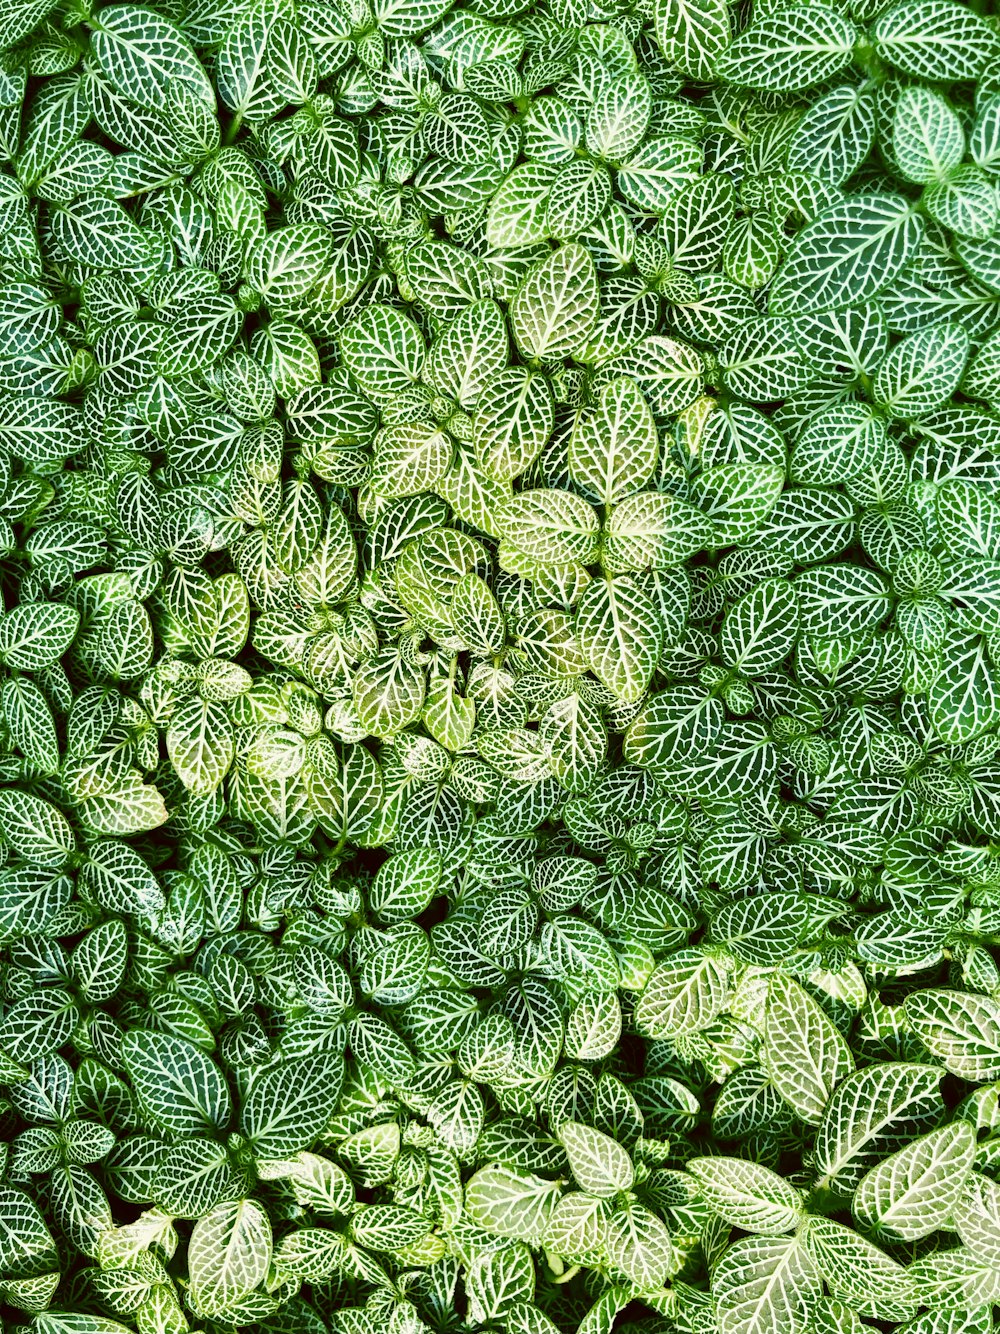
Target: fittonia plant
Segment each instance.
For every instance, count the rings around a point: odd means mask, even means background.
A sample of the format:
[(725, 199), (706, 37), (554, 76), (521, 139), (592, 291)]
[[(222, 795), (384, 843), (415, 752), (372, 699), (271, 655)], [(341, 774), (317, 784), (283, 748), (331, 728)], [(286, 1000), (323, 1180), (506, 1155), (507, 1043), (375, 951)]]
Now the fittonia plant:
[(5, 1323), (41, 1334), (625, 1334), (988, 1334), (1000, 1293), (1000, 25), (987, 2), (576, 0), (163, 0), (156, 6), (8, 0), (0, 17), (0, 859), (1, 1301)]

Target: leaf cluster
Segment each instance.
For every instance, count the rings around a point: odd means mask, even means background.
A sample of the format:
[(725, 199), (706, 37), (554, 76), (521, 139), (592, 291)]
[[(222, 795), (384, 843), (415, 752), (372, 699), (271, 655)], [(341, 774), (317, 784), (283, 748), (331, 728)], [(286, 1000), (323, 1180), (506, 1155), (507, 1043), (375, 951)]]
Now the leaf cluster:
[(814, 1334), (990, 1334), (1000, 1288), (1000, 25), (987, 4), (937, 0), (244, 0), (6, 0), (0, 20), (0, 1296), (4, 1321), (39, 1334)]

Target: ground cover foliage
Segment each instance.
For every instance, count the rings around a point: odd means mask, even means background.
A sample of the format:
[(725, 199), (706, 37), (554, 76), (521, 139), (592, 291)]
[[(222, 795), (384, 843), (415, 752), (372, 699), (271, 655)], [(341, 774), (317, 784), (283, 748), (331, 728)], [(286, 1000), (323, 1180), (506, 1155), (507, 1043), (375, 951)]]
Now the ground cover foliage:
[(280, 1334), (610, 1334), (863, 1334), (987, 1334), (1000, 1296), (1000, 278), (1000, 38), (995, 17), (950, 0), (837, 3), (525, 0), (165, 0), (156, 6), (9, 0), (0, 17), (0, 857), (0, 1298), (5, 1322), (47, 1334), (220, 1334), (240, 1327)]

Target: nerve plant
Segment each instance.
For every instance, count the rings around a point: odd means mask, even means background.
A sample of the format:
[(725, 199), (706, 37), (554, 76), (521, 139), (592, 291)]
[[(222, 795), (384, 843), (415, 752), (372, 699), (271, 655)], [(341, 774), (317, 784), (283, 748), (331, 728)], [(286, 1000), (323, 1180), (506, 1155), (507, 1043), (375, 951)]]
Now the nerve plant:
[(42, 1334), (626, 1334), (988, 1334), (1000, 1293), (1000, 25), (989, 4), (944, 0), (291, 0), (9, 0), (0, 19), (0, 1298), (6, 1323)]

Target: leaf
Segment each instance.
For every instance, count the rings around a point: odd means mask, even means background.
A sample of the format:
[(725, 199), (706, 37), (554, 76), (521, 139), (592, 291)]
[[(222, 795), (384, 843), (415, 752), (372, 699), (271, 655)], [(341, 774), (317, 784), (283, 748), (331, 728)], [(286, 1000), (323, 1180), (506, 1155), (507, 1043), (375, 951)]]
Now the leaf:
[(526, 358), (540, 360), (563, 356), (580, 346), (595, 323), (598, 312), (598, 288), (597, 277), (590, 254), (580, 244), (572, 243), (563, 246), (531, 269), (510, 304), (511, 325), (518, 346)]
[(968, 335), (959, 325), (943, 324), (932, 329), (912, 334), (895, 346), (879, 368), (873, 391), (876, 401), (895, 417), (917, 417), (928, 413), (947, 402), (960, 380), (968, 354)]
[(798, 638), (798, 603), (794, 587), (787, 580), (776, 578), (763, 581), (738, 601), (728, 612), (723, 623), (720, 636), (723, 662), (745, 675), (752, 676), (777, 668), (792, 650)]
[(2, 1223), (2, 1242), (0, 1246), (0, 1266), (5, 1274), (38, 1265), (39, 1261), (55, 1262), (55, 1243), (40, 1211), (29, 1195), (14, 1186), (0, 1187), (0, 1219)]
[(640, 1031), (654, 1038), (672, 1038), (707, 1028), (721, 1012), (727, 999), (728, 983), (726, 972), (721, 962), (696, 950), (681, 950), (657, 964), (641, 993), (635, 1011), (635, 1019)]
[(601, 1198), (611, 1197), (631, 1187), (634, 1175), (633, 1165), (626, 1151), (610, 1137), (583, 1124), (567, 1121), (559, 1127), (559, 1136), (568, 1156), (571, 1170), (579, 1186), (589, 1194)]
[(386, 922), (401, 921), (418, 916), (429, 905), (437, 890), (442, 876), (442, 864), (439, 855), (431, 849), (416, 848), (396, 853), (383, 863), (375, 878), (369, 894), (369, 901), (374, 911)]
[(590, 152), (608, 161), (618, 161), (627, 158), (643, 139), (648, 126), (652, 110), (652, 93), (645, 75), (629, 73), (605, 83), (589, 111), (586, 133), (586, 143)]
[(230, 1094), (221, 1073), (209, 1057), (188, 1041), (171, 1035), (136, 1030), (125, 1035), (122, 1045), (122, 1055), (128, 1072), (143, 1106), (156, 1126), (173, 1135), (194, 1135), (226, 1127), (231, 1113)]
[(117, 202), (96, 192), (86, 191), (70, 202), (56, 207), (52, 219), (53, 238), (68, 259), (93, 267), (129, 270), (140, 268), (149, 256), (149, 237)]
[(802, 1334), (807, 1328), (822, 1290), (820, 1277), (800, 1238), (747, 1237), (727, 1248), (717, 1267), (714, 1284), (720, 1331), (724, 1334)]
[(873, 571), (849, 564), (821, 566), (805, 572), (794, 583), (799, 596), (802, 630), (807, 634), (829, 637), (862, 634), (872, 629), (885, 616), (889, 606), (887, 589), (883, 578)]
[(902, 1062), (895, 1064), (881, 1063), (856, 1072), (840, 1083), (828, 1103), (817, 1133), (816, 1165), (824, 1183), (840, 1194), (852, 1194), (868, 1170), (883, 1156), (890, 1153), (937, 1118), (942, 1105), (938, 1088), (942, 1072), (932, 1067)]
[(272, 1234), (268, 1216), (258, 1204), (251, 1200), (238, 1200), (219, 1204), (195, 1224), (188, 1247), (188, 1257), (192, 1304), (206, 1315), (220, 1315), (230, 1309), (258, 1287), (267, 1274), (272, 1252)]
[(426, 684), (424, 673), (410, 662), (406, 661), (394, 650), (389, 650), (363, 665), (354, 677), (353, 696), (359, 719), (366, 732), (381, 736), (390, 736), (400, 731), (419, 716), (424, 702)]
[(343, 1078), (342, 1058), (327, 1054), (318, 1054), (296, 1060), (263, 1073), (251, 1083), (242, 1107), (242, 1127), (259, 1157), (285, 1158), (311, 1146), (330, 1119), (337, 1102)]
[(978, 78), (989, 62), (1000, 56), (1000, 42), (979, 14), (951, 0), (905, 0), (881, 15), (874, 28), (875, 48), (886, 59), (905, 73), (932, 81), (949, 81)]
[(539, 1244), (549, 1220), (559, 1189), (558, 1183), (528, 1174), (520, 1174), (498, 1164), (480, 1169), (468, 1182), (465, 1189), (465, 1206), (469, 1217), (476, 1226), (494, 1234), (526, 1241), (530, 1244)]
[(214, 95), (210, 84), (192, 48), (179, 29), (166, 19), (148, 9), (127, 4), (104, 8), (91, 19), (91, 51), (100, 69), (110, 82), (124, 97), (140, 106), (161, 108), (165, 105), (168, 88), (173, 81), (183, 84), (210, 107), (214, 108)]
[(19, 1065), (29, 1065), (38, 1058), (51, 1055), (68, 1040), (80, 1016), (73, 998), (68, 992), (58, 988), (50, 988), (43, 991), (34, 991), (15, 1002), (8, 1010), (0, 1027), (0, 1047), (8, 1058)]
[(752, 464), (724, 464), (708, 469), (699, 475), (692, 490), (692, 498), (714, 524), (713, 546), (724, 546), (746, 540), (758, 530), (776, 503), (784, 482), (784, 470), (775, 466)]
[(819, 313), (869, 301), (900, 274), (918, 246), (923, 227), (904, 197), (877, 194), (854, 195), (823, 210), (795, 236), (783, 264), (769, 290), (769, 311), (774, 315), (783, 316)]
[(346, 328), (341, 337), (341, 348), (345, 363), (363, 391), (373, 394), (378, 400), (403, 391), (419, 378), (425, 355), (425, 345), (419, 330), (413, 322), (399, 312), (387, 306), (370, 306)]
[(375, 9), (375, 18), (379, 27), (386, 35), (399, 37), (416, 35), (432, 27), (450, 8), (451, 0), (380, 0)]
[(796, 126), (789, 145), (788, 164), (790, 170), (810, 172), (833, 185), (841, 185), (855, 173), (870, 151), (876, 132), (876, 107), (870, 92), (847, 83), (833, 89), (813, 102)]
[(917, 1240), (946, 1225), (963, 1191), (973, 1164), (975, 1145), (975, 1134), (967, 1123), (956, 1121), (921, 1137), (873, 1167), (861, 1181), (852, 1203), (853, 1212), (862, 1224), (891, 1240)]
[(814, 999), (796, 981), (775, 974), (769, 986), (761, 1061), (776, 1089), (803, 1120), (815, 1124), (820, 1121), (833, 1091), (854, 1069), (854, 1060), (845, 1040)]
[(547, 206), (550, 191), (557, 174), (556, 166), (543, 162), (526, 162), (514, 169), (505, 179), (490, 202), (487, 224), (487, 236), (492, 247), (497, 250), (525, 247), (545, 240), (548, 235)]
[(240, 21), (231, 24), (219, 36), (224, 38), (219, 53), (216, 74), (219, 96), (234, 114), (236, 127), (244, 120), (261, 121), (274, 114), (284, 105), (284, 100), (272, 85), (268, 76), (267, 50), (276, 15), (265, 4), (257, 4), (240, 17)]
[(613, 381), (603, 388), (595, 414), (577, 417), (569, 447), (569, 466), (572, 477), (592, 502), (607, 506), (640, 489), (649, 479), (656, 464), (658, 445), (653, 415), (634, 380), (624, 377)]
[(905, 1307), (919, 1303), (919, 1291), (911, 1277), (904, 1268), (851, 1229), (831, 1219), (811, 1217), (804, 1230), (805, 1245), (820, 1274), (835, 1290), (856, 1301), (889, 1302)]
[(622, 165), (617, 174), (617, 186), (629, 201), (640, 209), (660, 213), (666, 210), (678, 192), (695, 181), (700, 176), (701, 146), (686, 137), (668, 135), (664, 137), (649, 139), (628, 162)]
[(5, 50), (19, 42), (35, 28), (55, 6), (48, 0), (21, 0), (4, 16), (3, 25), (0, 29), (0, 45)]
[(76, 839), (66, 817), (51, 804), (32, 794), (10, 788), (0, 792), (0, 833), (19, 855), (36, 865), (50, 866), (57, 869), (65, 865), (75, 851)]
[(526, 470), (542, 451), (554, 425), (554, 407), (546, 378), (523, 367), (511, 367), (498, 373), (484, 385), (477, 406), (474, 428), (477, 456), (485, 471), (491, 476), (503, 481), (516, 477)]
[(655, 413), (662, 416), (681, 411), (697, 400), (702, 388), (704, 364), (700, 355), (693, 347), (672, 338), (654, 334), (638, 343), (616, 363), (617, 368), (635, 380), (640, 390)]
[(802, 1217), (803, 1207), (800, 1193), (776, 1173), (761, 1165), (736, 1158), (715, 1156), (689, 1159), (686, 1168), (698, 1181), (701, 1194), (709, 1207), (727, 1222), (746, 1231), (769, 1236), (778, 1236), (797, 1227)]
[(438, 336), (429, 353), (426, 376), (434, 385), (465, 408), (473, 407), (479, 400), (487, 384), (506, 367), (508, 359), (507, 335), (503, 314), (493, 301), (481, 301), (468, 306)]
[(470, 1265), (466, 1281), (470, 1304), (470, 1317), (477, 1322), (488, 1322), (504, 1315), (512, 1306), (533, 1299), (535, 1288), (535, 1271), (531, 1255), (525, 1246), (518, 1245), (482, 1255)]
[(661, 570), (674, 568), (711, 543), (715, 532), (711, 519), (691, 504), (667, 492), (637, 492), (614, 507), (606, 522), (604, 538), (604, 563), (611, 572), (639, 571), (649, 568)]
[(855, 26), (824, 6), (806, 4), (798, 7), (795, 16), (780, 12), (753, 24), (742, 33), (715, 60), (715, 72), (730, 83), (773, 91), (795, 91), (829, 79), (849, 63), (858, 34)]
[(674, 1253), (669, 1231), (657, 1215), (639, 1204), (629, 1203), (609, 1220), (605, 1232), (605, 1245), (611, 1264), (643, 1291), (662, 1287), (674, 1266)]
[(614, 579), (592, 581), (582, 595), (577, 610), (576, 633), (592, 671), (617, 696), (627, 703), (639, 701), (648, 689), (661, 649), (662, 641), (657, 604), (637, 580), (628, 575)]
[[(552, 704), (540, 720), (538, 736), (547, 752), (549, 765), (553, 774), (562, 786), (572, 792), (585, 792), (599, 772), (606, 756), (608, 741), (606, 730), (598, 709), (578, 694), (574, 693)], [(611, 969), (617, 982), (617, 966)]]
[(916, 991), (905, 999), (906, 1015), (911, 1027), (924, 1046), (953, 1073), (972, 1082), (983, 1082), (996, 1077), (995, 1071), (1000, 1071), (1000, 1005), (988, 997), (941, 989), (934, 991)]
[(921, 184), (945, 178), (963, 159), (965, 147), (965, 138), (961, 122), (943, 98), (927, 89), (915, 87), (904, 89), (896, 105), (893, 124), (893, 151), (900, 169), (907, 179)]
[(228, 770), (233, 758), (235, 746), (232, 727), (224, 705), (194, 698), (180, 706), (172, 715), (167, 735), (167, 748), (175, 771), (185, 786), (196, 796), (207, 796), (218, 787)]
[(38, 671), (56, 662), (73, 641), (79, 627), (80, 617), (74, 609), (59, 603), (25, 603), (14, 608), (0, 617), (0, 657), (8, 666), (21, 670)]
[(951, 743), (967, 742), (993, 726), (1000, 715), (1000, 694), (996, 674), (980, 637), (953, 630), (946, 637), (944, 644), (944, 668), (929, 687), (928, 698), (933, 726), (942, 739)]
[(597, 517), (590, 505), (577, 495), (567, 491), (540, 488), (520, 492), (507, 503), (501, 515), (501, 526), (507, 540), (532, 559), (543, 563), (558, 564), (574, 562), (590, 564), (596, 554), (599, 530)]
[[(980, 1264), (995, 1265), (1000, 1248), (1000, 1202), (996, 1185), (992, 1180), (978, 1173), (970, 1173), (956, 1181), (957, 1197), (951, 1207), (950, 1220), (971, 1256)], [(954, 1192), (950, 1188), (945, 1194), (949, 1201)]]
[(629, 728), (624, 745), (626, 758), (645, 767), (669, 771), (671, 766), (708, 753), (720, 735), (724, 714), (723, 705), (700, 686), (689, 684), (678, 684), (654, 695)]
[(730, 902), (718, 912), (713, 922), (713, 934), (725, 942), (730, 951), (746, 961), (763, 965), (778, 963), (790, 954), (806, 929), (808, 918), (805, 900), (793, 892), (779, 890), (764, 896)]
[(560, 1198), (549, 1220), (543, 1240), (544, 1248), (552, 1253), (571, 1258), (589, 1258), (600, 1251), (608, 1208), (603, 1199), (593, 1197), (580, 1191), (571, 1191)]
[(658, 0), (654, 13), (654, 29), (657, 40), (668, 62), (683, 74), (696, 81), (707, 82), (712, 78), (716, 61), (725, 49), (730, 37), (729, 15), (726, 6), (714, 0), (698, 0), (697, 4), (684, 0)]

